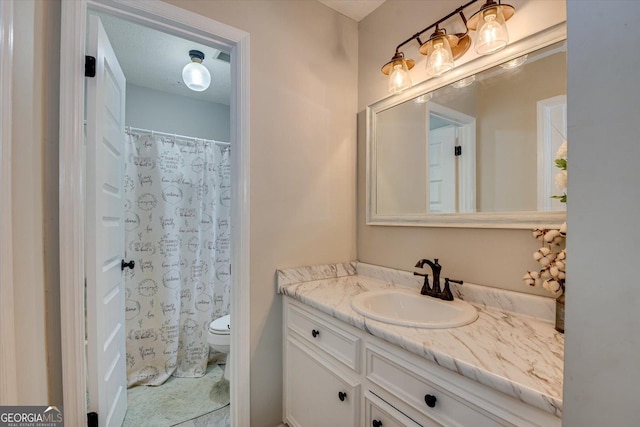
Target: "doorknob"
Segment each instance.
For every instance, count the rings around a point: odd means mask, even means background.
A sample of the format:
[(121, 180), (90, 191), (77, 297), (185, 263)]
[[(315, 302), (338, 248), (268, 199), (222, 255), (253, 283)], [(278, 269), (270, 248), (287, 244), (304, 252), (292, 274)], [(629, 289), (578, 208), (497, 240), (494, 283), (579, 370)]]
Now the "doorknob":
[(123, 259), (121, 262), (121, 269), (122, 271), (127, 267), (131, 269), (134, 269), (135, 265), (135, 261), (133, 260), (129, 261), (128, 263)]

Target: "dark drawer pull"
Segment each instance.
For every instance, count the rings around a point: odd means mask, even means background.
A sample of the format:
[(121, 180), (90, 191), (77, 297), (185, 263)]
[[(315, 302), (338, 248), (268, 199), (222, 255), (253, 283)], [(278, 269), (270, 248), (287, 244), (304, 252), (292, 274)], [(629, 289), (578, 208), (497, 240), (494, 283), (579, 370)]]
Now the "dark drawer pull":
[(424, 398), (426, 405), (431, 408), (435, 407), (437, 400), (438, 399), (434, 396), (429, 394), (426, 394)]
[(373, 420), (372, 422), (372, 426), (375, 427), (382, 427), (383, 425), (381, 421), (377, 420)]
[(345, 392), (340, 391), (338, 394), (338, 396), (340, 400), (340, 401), (344, 401), (346, 399), (347, 395)]
[(319, 337), (320, 332), (317, 330), (313, 329), (312, 331), (312, 335), (315, 339), (318, 335)]

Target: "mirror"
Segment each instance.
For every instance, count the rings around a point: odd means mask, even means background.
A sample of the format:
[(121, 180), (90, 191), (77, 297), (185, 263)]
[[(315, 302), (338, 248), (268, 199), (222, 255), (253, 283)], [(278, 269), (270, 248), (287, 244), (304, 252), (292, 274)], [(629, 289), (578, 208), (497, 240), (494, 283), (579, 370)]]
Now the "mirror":
[(555, 175), (560, 171), (555, 167), (556, 152), (566, 135), (566, 41), (562, 40), (526, 51), (512, 49), (509, 56), (474, 73), (472, 64), (465, 64), (467, 72), (448, 79), (450, 83), (440, 87), (426, 87), (401, 97), (390, 97), (368, 107), (367, 163), (368, 224), (526, 228), (544, 225), (557, 226), (564, 221), (565, 205), (550, 196), (561, 194), (555, 184)]

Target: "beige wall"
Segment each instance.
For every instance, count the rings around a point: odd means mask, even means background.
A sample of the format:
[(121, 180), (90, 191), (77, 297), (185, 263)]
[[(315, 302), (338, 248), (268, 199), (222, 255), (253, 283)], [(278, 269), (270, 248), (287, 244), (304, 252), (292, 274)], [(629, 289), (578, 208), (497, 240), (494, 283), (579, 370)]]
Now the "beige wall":
[[(387, 96), (387, 82), (379, 68), (392, 57), (395, 48), (399, 43), (452, 10), (452, 2), (445, 0), (422, 1), (418, 0), (389, 0), (359, 23), (358, 92), (358, 182), (357, 242), (359, 261), (396, 268), (410, 270), (419, 258), (439, 258), (445, 275), (484, 285), (534, 293), (545, 294), (543, 290), (524, 287), (521, 278), (526, 270), (537, 268), (531, 254), (538, 246), (528, 230), (461, 229), (441, 228), (366, 226), (365, 221), (365, 110), (367, 105)], [(518, 0), (508, 2), (516, 7), (516, 13), (509, 23), (510, 39), (514, 41), (565, 20), (565, 2), (561, 0)], [(413, 42), (404, 51), (406, 56), (417, 60), (416, 67), (410, 72), (414, 84), (425, 79), (424, 58), (417, 51), (417, 43)], [(472, 49), (458, 62), (458, 65), (475, 57)]]
[[(275, 272), (276, 268), (343, 261), (355, 259), (355, 190), (357, 79), (357, 23), (312, 0), (288, 1), (227, 1), (171, 0), (173, 4), (250, 32), (251, 89), (251, 344), (252, 426), (275, 426), (281, 421), (282, 362), (281, 297), (276, 295)], [(60, 9), (58, 1), (23, 0), (16, 3), (13, 193), (15, 279), (19, 397), (20, 404), (61, 403), (61, 382), (57, 229), (58, 148), (59, 32)]]
[(355, 163), (357, 87), (357, 24), (314, 0), (282, 1), (228, 1), (170, 0), (176, 5), (241, 29), (250, 33), (251, 90), (251, 239), (251, 424), (256, 427), (277, 425), (281, 419), (282, 372), (281, 367), (282, 346), (281, 299), (275, 292), (275, 269), (355, 259)]
[(57, 185), (58, 181), (58, 135), (59, 73), (59, 3), (25, 0), (14, 2), (13, 136), (12, 195), (14, 251), (14, 275), (18, 400), (20, 404), (62, 404), (59, 298)]
[(563, 52), (548, 56), (534, 62), (527, 63), (521, 68), (497, 75), (490, 79), (484, 80), (478, 85), (477, 144), (478, 209), (482, 212), (521, 211), (537, 211), (537, 101), (567, 93), (566, 78), (566, 54)]

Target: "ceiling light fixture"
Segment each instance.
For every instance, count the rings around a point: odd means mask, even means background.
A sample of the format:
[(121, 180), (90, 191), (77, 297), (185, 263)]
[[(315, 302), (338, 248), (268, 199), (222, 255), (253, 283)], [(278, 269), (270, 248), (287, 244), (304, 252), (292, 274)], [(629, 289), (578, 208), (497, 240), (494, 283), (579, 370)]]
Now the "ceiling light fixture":
[(199, 92), (206, 90), (209, 86), (211, 82), (211, 76), (207, 68), (202, 63), (205, 56), (203, 52), (196, 50), (190, 50), (189, 53), (191, 60), (188, 64), (184, 66), (182, 73), (183, 80), (189, 89)]
[[(411, 81), (408, 71), (412, 69), (416, 62), (411, 59), (405, 58), (401, 48), (415, 39), (420, 46), (420, 53), (427, 56), (426, 69), (429, 78), (441, 75), (454, 68), (454, 61), (466, 53), (470, 47), (471, 41), (467, 31), (478, 29), (475, 45), (476, 51), (481, 54), (493, 53), (502, 48), (508, 43), (508, 34), (505, 22), (512, 17), (515, 11), (515, 7), (491, 0), (487, 0), (481, 9), (473, 15), (468, 22), (464, 14), (464, 9), (480, 0), (471, 0), (431, 25), (420, 31), (398, 45), (392, 60), (382, 67), (382, 73), (389, 76), (388, 90), (393, 94), (398, 93), (411, 87)], [(447, 34), (446, 29), (440, 27), (441, 23), (458, 14), (465, 25), (465, 33)], [(436, 29), (426, 42), (420, 41), (420, 36), (432, 28)]]

